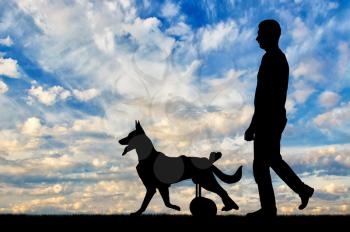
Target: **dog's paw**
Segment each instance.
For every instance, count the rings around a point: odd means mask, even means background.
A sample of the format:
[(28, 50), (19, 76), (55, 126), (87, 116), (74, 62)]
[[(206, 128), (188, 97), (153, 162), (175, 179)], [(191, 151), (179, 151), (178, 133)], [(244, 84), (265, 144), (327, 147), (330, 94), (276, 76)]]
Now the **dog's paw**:
[(140, 216), (142, 213), (142, 211), (137, 211), (129, 214), (131, 215), (129, 216)]
[(229, 205), (225, 205), (222, 209), (222, 211), (229, 211), (233, 209), (238, 210), (239, 208), (239, 206), (234, 202), (230, 203)]
[(175, 210), (180, 211), (181, 211), (181, 208), (179, 206), (175, 205), (170, 205), (166, 206), (168, 207)]

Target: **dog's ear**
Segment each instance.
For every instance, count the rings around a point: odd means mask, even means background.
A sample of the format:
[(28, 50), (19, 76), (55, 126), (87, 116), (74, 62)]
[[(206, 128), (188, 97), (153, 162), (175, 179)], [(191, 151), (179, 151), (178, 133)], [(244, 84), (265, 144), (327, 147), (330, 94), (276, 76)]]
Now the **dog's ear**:
[(144, 131), (139, 121), (136, 121), (136, 130), (137, 130), (144, 133)]

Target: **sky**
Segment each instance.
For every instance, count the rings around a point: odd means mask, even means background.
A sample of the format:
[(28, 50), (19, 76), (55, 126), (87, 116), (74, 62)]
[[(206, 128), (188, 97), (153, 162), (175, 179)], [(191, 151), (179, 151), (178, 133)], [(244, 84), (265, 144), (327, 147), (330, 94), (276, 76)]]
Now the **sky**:
[[(135, 150), (122, 157), (123, 147), (116, 142), (134, 129), (134, 121), (139, 120), (155, 147), (169, 156), (182, 155), (208, 157), (211, 151), (222, 151), (223, 157), (215, 163), (223, 172), (232, 173), (243, 164), (243, 176), (240, 182), (233, 184), (220, 183), (240, 207), (240, 211), (218, 212), (224, 215), (242, 215), (260, 208), (257, 188), (252, 175), (253, 143), (244, 141), (243, 135), (250, 122), (254, 110), (253, 103), (257, 71), (264, 53), (255, 40), (259, 22), (268, 18), (276, 19), (282, 27), (280, 46), (286, 55), (290, 68), (288, 96), (286, 104), (288, 123), (282, 138), (282, 155), (305, 183), (316, 189), (307, 209), (301, 211), (297, 209), (301, 199), (271, 171), (279, 214), (350, 214), (350, 208), (350, 78), (350, 1), (276, 0), (245, 1), (241, 0), (164, 0), (94, 0), (59, 1), (14, 0), (0, 2), (0, 213), (57, 214), (126, 214), (138, 210), (146, 191), (136, 172), (137, 158)], [(182, 208), (179, 213), (165, 207), (157, 192), (145, 213), (189, 214), (189, 204), (195, 194), (194, 183), (185, 180), (170, 187), (170, 200)], [(214, 200), (220, 210), (223, 204), (215, 194), (204, 191), (203, 195)]]

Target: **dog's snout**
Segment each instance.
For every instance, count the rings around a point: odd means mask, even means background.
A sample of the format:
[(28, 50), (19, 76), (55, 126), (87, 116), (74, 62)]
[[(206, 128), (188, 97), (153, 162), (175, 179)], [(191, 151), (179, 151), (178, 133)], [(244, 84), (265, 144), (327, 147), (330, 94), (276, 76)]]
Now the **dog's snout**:
[(120, 139), (118, 142), (122, 145), (127, 145), (127, 143), (126, 138), (122, 138), (124, 139)]

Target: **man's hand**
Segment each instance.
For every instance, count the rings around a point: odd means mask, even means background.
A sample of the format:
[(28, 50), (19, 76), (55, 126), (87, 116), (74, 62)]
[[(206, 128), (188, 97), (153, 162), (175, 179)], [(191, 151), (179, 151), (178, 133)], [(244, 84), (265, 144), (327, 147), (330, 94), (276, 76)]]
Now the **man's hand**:
[(246, 141), (250, 141), (254, 140), (255, 135), (254, 131), (250, 126), (245, 132), (244, 138)]

